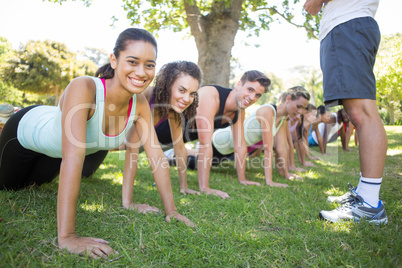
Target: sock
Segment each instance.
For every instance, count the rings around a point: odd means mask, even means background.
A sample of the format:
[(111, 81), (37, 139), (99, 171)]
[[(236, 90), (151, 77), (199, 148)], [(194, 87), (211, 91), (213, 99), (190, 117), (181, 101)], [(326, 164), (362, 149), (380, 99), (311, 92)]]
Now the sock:
[(381, 185), (382, 179), (382, 178), (376, 179), (378, 178), (366, 178), (361, 176), (360, 179), (359, 183), (355, 191), (359, 195), (364, 199), (364, 201), (373, 207), (376, 208), (378, 207), (379, 199), (379, 193)]

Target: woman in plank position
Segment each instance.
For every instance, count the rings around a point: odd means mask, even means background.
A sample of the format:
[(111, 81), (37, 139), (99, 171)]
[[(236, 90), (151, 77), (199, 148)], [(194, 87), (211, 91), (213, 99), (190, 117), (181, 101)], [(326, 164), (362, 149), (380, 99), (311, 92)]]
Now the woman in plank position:
[[(154, 78), (157, 53), (156, 39), (146, 30), (130, 28), (119, 34), (113, 53), (110, 57), (110, 62), (98, 70), (95, 77), (79, 77), (70, 82), (60, 100), (58, 107), (44, 106), (30, 106), (19, 111), (7, 121), (0, 138), (0, 189), (17, 189), (34, 184), (39, 185), (53, 180), (59, 174), (59, 183), (57, 203), (58, 246), (76, 254), (85, 253), (94, 258), (105, 257), (114, 252), (105, 239), (77, 236), (75, 229), (77, 204), (82, 173), (95, 170), (99, 164), (98, 161), (91, 162), (91, 157), (97, 158), (96, 154), (104, 155), (105, 151), (115, 148), (124, 141), (126, 134), (130, 131), (136, 131), (150, 161), (156, 184), (164, 205), (167, 222), (173, 217), (189, 225), (193, 225), (188, 219), (177, 212), (173, 198), (167, 161), (159, 145), (151, 143), (152, 139), (157, 140), (151, 117), (149, 104), (143, 95), (139, 94), (144, 91)], [(141, 206), (137, 206), (139, 211), (143, 212)]]

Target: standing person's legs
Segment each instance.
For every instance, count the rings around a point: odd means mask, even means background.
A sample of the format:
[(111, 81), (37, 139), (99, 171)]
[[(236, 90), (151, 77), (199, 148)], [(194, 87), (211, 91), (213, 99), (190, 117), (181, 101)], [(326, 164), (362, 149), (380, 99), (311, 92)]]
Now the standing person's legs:
[(350, 220), (359, 221), (364, 219), (377, 224), (384, 224), (388, 222), (384, 206), (378, 197), (381, 184), (387, 146), (386, 136), (376, 105), (376, 83), (373, 69), (381, 35), (377, 24), (372, 17), (363, 17), (351, 20), (335, 27), (321, 42), (320, 58), (324, 77), (324, 98), (326, 105), (343, 104), (357, 130), (360, 139), (364, 140), (359, 152), (362, 175), (358, 187), (339, 197), (330, 197), (326, 200), (343, 203), (340, 208), (330, 211), (321, 211), (319, 216), (334, 223), (340, 220)]
[(375, 100), (359, 99), (349, 99), (342, 102), (349, 115), (352, 122), (356, 127), (361, 142), (359, 148), (359, 153), (361, 173), (361, 177), (358, 186), (355, 191), (358, 194), (363, 197), (364, 201), (374, 207), (378, 207), (379, 198), (379, 194), (385, 162), (387, 147), (387, 136), (380, 117), (378, 111)]
[(370, 178), (380, 178), (382, 177), (385, 164), (385, 160), (387, 149), (387, 136), (381, 119), (379, 115), (377, 106), (375, 100), (361, 99), (351, 99), (347, 100), (343, 100), (343, 104), (357, 130), (359, 140), (360, 140), (359, 154), (362, 176)]

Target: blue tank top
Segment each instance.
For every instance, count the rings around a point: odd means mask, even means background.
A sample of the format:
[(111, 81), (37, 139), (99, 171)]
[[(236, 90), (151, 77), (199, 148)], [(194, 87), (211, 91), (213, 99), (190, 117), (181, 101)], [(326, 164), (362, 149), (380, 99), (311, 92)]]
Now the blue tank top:
[[(32, 109), (23, 116), (18, 126), (17, 133), (18, 142), (25, 148), (55, 158), (61, 158), (62, 154), (62, 128), (61, 119), (62, 113), (59, 106), (39, 106)], [(116, 148), (123, 142), (126, 135), (133, 123), (135, 115), (136, 99), (135, 94), (130, 101), (129, 113), (124, 130), (118, 136), (108, 136), (103, 133), (102, 129), (105, 100), (105, 88), (104, 83), (100, 78), (92, 77), (96, 85), (96, 100), (95, 111), (93, 115), (87, 122), (87, 128), (86, 143), (81, 145), (86, 148), (86, 155), (92, 154), (100, 150), (108, 150)], [(74, 137), (70, 134), (73, 143)]]

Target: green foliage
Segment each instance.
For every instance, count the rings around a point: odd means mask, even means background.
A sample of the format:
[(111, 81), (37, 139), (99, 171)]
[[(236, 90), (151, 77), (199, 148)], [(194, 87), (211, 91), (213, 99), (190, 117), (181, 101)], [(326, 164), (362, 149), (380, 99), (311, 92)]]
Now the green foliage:
[[(170, 29), (175, 32), (184, 30), (188, 28), (186, 16), (197, 16), (201, 19), (209, 19), (213, 21), (215, 16), (220, 13), (225, 13), (229, 14), (229, 7), (234, 4), (234, 0), (214, 1), (189, 1), (191, 0), (175, 1), (156, 0), (148, 1), (135, 0), (133, 1), (124, 1), (124, 9), (128, 12), (126, 17), (131, 20), (133, 25), (142, 25), (147, 29), (153, 32), (156, 32), (162, 29)], [(280, 18), (291, 23), (297, 27), (305, 28), (309, 38), (313, 38), (317, 36), (320, 16), (314, 17), (303, 11), (303, 16), (296, 16), (293, 14), (299, 14), (302, 9), (299, 0), (291, 1), (246, 0), (242, 1), (241, 17), (239, 21), (239, 29), (255, 35), (258, 36), (261, 30), (269, 30), (269, 24), (273, 22), (276, 18)], [(190, 14), (186, 14), (185, 1), (191, 6), (195, 6), (198, 13)], [(216, 3), (224, 1), (224, 8), (219, 10)]]
[[(285, 21), (299, 28), (305, 29), (309, 38), (315, 38), (318, 34), (318, 26), (320, 15), (314, 17), (307, 14), (303, 9), (301, 0), (286, 1), (248, 0), (209, 0), (205, 1), (187, 0), (176, 1), (156, 0), (145, 1), (141, 0), (123, 0), (123, 6), (132, 25), (141, 26), (148, 30), (156, 35), (161, 29), (168, 29), (174, 32), (180, 32), (185, 31), (194, 37), (198, 51), (198, 63), (204, 74), (204, 82), (229, 86), (230, 70), (230, 52), (233, 46), (235, 37), (238, 30), (244, 31), (249, 35), (259, 36), (261, 31), (269, 30), (270, 24), (276, 20)], [(49, 0), (53, 2), (63, 3), (68, 0)], [(221, 68), (221, 72), (212, 71), (217, 67)]]
[[(0, 81), (0, 103), (8, 103), (17, 106), (23, 101), (22, 96), (23, 94), (15, 88), (3, 82), (3, 78)], [(14, 51), (12, 48), (11, 43), (5, 38), (0, 36), (0, 70), (5, 63), (5, 60), (13, 55)]]
[(1, 67), (2, 78), (4, 82), (22, 91), (39, 94), (52, 94), (56, 96), (56, 101), (61, 92), (74, 77), (85, 75), (93, 75), (97, 68), (95, 63), (87, 59), (79, 60), (76, 54), (68, 50), (65, 44), (47, 40), (45, 41), (28, 41), (26, 45), (8, 57), (4, 64)]
[[(366, 223), (339, 223), (331, 224), (318, 219), (320, 209), (333, 209), (336, 205), (325, 202), (327, 195), (341, 195), (347, 191), (347, 182), (357, 185), (359, 171), (358, 148), (352, 145), (353, 152), (344, 152), (339, 145), (330, 142), (331, 151), (338, 161), (314, 160), (316, 167), (298, 173), (305, 181), (289, 181), (279, 175), (277, 169), (272, 170), (274, 181), (290, 184), (288, 188), (275, 188), (264, 186), (244, 186), (238, 183), (233, 163), (229, 161), (227, 167), (212, 167), (210, 181), (211, 187), (228, 192), (231, 198), (224, 200), (214, 196), (180, 195), (177, 168), (170, 168), (174, 198), (178, 211), (198, 225), (192, 229), (177, 221), (166, 222), (162, 214), (142, 214), (122, 208), (121, 197), (123, 162), (125, 152), (110, 152), (99, 170), (90, 178), (82, 179), (77, 207), (77, 235), (102, 238), (110, 242), (110, 246), (119, 252), (108, 258), (93, 260), (85, 256), (72, 255), (57, 247), (57, 181), (18, 191), (0, 191), (0, 262), (2, 267), (401, 267), (402, 193), (400, 189), (402, 152), (402, 127), (386, 127), (389, 145), (380, 196), (384, 200), (389, 222), (387, 226), (377, 226)], [(146, 157), (143, 152), (140, 156), (140, 166), (134, 189), (134, 202), (143, 203), (162, 208), (162, 202), (157, 190), (153, 185), (152, 172), (147, 163)], [(247, 167), (247, 177), (264, 184), (263, 167)], [(190, 189), (198, 189), (197, 171), (188, 171), (188, 181)]]
[(277, 76), (273, 73), (270, 73), (266, 76), (271, 80), (271, 84), (268, 92), (262, 95), (262, 96), (256, 103), (257, 105), (261, 105), (267, 103), (272, 104), (276, 104), (279, 96), (284, 89), (283, 81)]
[(393, 35), (383, 36), (378, 53), (376, 61), (375, 70), (377, 82), (377, 104), (388, 111), (389, 115), (389, 121), (386, 122), (392, 125), (395, 123), (395, 119), (401, 121), (402, 119), (400, 111), (402, 111), (402, 38), (402, 34), (398, 33)]
[(323, 98), (323, 81), (322, 74), (321, 70), (318, 70), (314, 68), (303, 66), (301, 70), (302, 76), (301, 82), (300, 85), (307, 89), (311, 96), (310, 103), (311, 103), (318, 107), (318, 106), (323, 104), (324, 103)]

